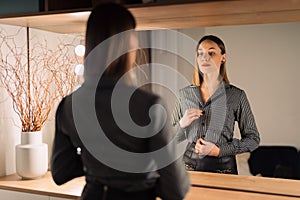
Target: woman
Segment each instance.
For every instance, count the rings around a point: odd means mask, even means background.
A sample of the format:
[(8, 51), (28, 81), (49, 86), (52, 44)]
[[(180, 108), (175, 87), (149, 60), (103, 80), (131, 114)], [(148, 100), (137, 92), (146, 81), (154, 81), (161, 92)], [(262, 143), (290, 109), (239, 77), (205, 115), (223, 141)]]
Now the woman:
[[(226, 62), (226, 52), (224, 43), (218, 37), (211, 35), (207, 35), (199, 40), (196, 50), (196, 64), (193, 76), (193, 84), (180, 90), (179, 97), (174, 109), (173, 118), (173, 125), (177, 127), (179, 141), (186, 139), (189, 141), (183, 159), (187, 170), (191, 170), (222, 173), (237, 174), (237, 167), (235, 155), (245, 152), (252, 151), (258, 147), (260, 140), (259, 134), (256, 125), (248, 100), (244, 91), (230, 84), (227, 76), (225, 64)], [(233, 138), (235, 121), (237, 121), (240, 129), (241, 139)]]
[[(81, 198), (83, 200), (118, 199), (131, 200), (138, 199), (155, 200), (157, 196), (163, 199), (183, 199), (189, 188), (189, 178), (179, 159), (169, 163), (163, 163), (151, 155), (168, 145), (172, 138), (172, 134), (168, 130), (168, 124), (162, 126), (162, 115), (160, 111), (153, 112), (153, 106), (161, 102), (159, 97), (136, 88), (132, 86), (132, 76), (131, 70), (136, 58), (137, 38), (133, 30), (135, 26), (135, 19), (129, 11), (120, 5), (110, 3), (99, 5), (94, 8), (87, 22), (85, 64), (85, 82), (80, 88), (62, 100), (59, 105), (56, 114), (56, 126), (51, 169), (54, 181), (58, 184), (62, 184), (78, 176), (86, 176), (86, 183)], [(159, 156), (167, 158), (174, 156), (171, 151), (160, 151), (166, 153)], [(127, 100), (127, 94), (131, 94)], [(97, 122), (93, 121), (95, 116)], [(115, 89), (119, 92), (114, 93)]]

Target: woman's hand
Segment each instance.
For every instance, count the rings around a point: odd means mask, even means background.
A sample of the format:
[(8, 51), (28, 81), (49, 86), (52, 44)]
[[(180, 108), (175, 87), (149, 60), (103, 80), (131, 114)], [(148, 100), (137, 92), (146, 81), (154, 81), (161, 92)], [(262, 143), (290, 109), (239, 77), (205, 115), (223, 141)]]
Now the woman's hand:
[(220, 155), (220, 151), (219, 147), (218, 147), (213, 143), (206, 141), (203, 139), (201, 138), (197, 140), (195, 147), (195, 152), (199, 154), (200, 155), (205, 155), (217, 157)]
[(182, 118), (180, 119), (179, 123), (181, 128), (185, 128), (190, 125), (193, 121), (199, 118), (203, 113), (202, 112), (204, 111), (197, 109), (193, 109), (195, 108), (186, 110)]

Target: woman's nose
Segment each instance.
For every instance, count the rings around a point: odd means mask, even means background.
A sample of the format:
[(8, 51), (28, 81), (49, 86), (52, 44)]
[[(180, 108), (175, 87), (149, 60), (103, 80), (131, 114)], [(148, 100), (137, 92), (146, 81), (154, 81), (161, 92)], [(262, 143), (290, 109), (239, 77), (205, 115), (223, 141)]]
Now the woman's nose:
[(202, 60), (207, 61), (210, 59), (210, 55), (209, 54), (205, 52), (204, 54), (203, 52)]

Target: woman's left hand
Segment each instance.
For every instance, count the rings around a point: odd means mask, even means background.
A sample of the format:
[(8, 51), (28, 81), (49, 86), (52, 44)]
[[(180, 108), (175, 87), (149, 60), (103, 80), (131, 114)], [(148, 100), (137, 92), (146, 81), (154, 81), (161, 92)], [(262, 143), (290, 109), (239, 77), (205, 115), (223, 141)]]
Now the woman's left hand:
[(197, 140), (195, 147), (195, 152), (199, 154), (200, 155), (205, 155), (217, 157), (220, 155), (220, 151), (219, 147), (218, 147), (213, 143), (206, 141), (203, 139), (201, 138)]

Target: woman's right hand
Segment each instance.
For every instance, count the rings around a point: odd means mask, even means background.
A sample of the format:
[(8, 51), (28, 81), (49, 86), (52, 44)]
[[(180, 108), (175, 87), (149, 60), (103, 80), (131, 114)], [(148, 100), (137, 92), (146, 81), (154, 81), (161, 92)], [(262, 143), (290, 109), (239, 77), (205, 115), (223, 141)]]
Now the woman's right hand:
[(185, 128), (190, 125), (193, 121), (199, 118), (203, 113), (203, 111), (199, 109), (191, 108), (193, 109), (190, 109), (186, 110), (183, 116), (180, 120), (179, 123), (181, 128)]

